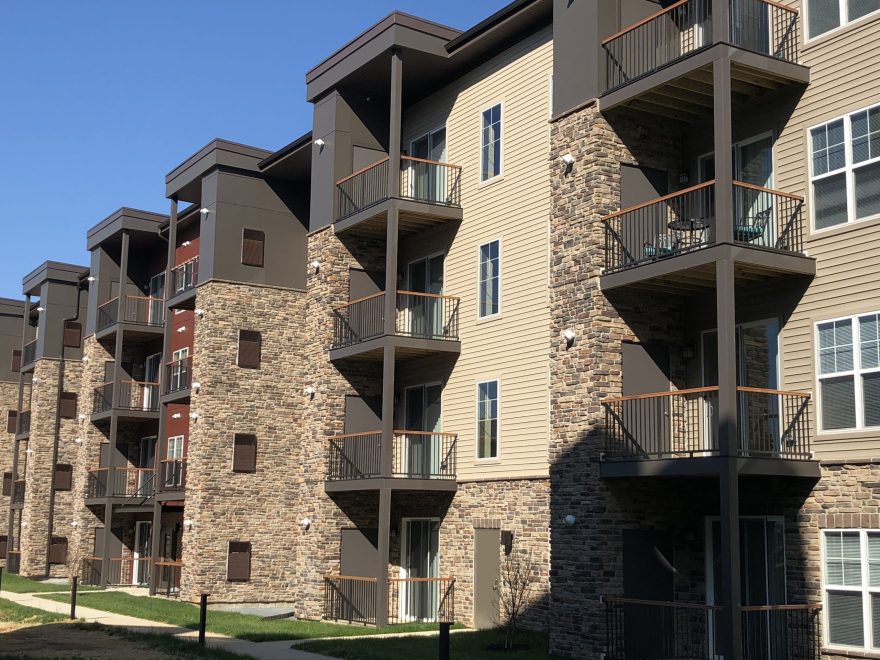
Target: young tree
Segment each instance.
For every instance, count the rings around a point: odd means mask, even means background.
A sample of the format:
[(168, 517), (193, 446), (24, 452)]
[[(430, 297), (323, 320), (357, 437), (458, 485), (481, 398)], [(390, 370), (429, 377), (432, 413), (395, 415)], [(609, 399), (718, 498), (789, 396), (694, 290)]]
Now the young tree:
[(505, 626), (506, 632), (504, 649), (513, 650), (515, 632), (520, 618), (528, 602), (535, 570), (532, 560), (531, 552), (523, 551), (515, 554), (512, 552), (506, 555), (502, 568), (502, 589), (499, 597), (502, 611), (506, 621)]

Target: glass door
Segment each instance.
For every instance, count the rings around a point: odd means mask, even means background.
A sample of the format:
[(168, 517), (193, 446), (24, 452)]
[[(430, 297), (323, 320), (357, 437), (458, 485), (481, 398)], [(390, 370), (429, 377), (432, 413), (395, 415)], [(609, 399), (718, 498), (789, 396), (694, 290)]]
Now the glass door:
[(154, 478), (155, 456), (157, 438), (154, 436), (142, 438), (139, 451), (138, 495), (142, 497), (148, 497), (152, 494)]
[(137, 521), (135, 531), (135, 541), (133, 553), (132, 568), (132, 585), (138, 586), (147, 584), (149, 579), (150, 550), (152, 527), (151, 521)]
[(158, 325), (164, 321), (164, 300), (165, 278), (165, 272), (163, 271), (151, 277), (149, 288), (149, 296), (148, 323)]
[(434, 621), (437, 615), (439, 590), (436, 579), (439, 575), (439, 519), (403, 519), (403, 528), (401, 568), (402, 581), (400, 587), (400, 618), (406, 621)]
[(445, 168), (437, 165), (446, 161), (446, 128), (443, 127), (426, 134), (411, 142), (411, 156), (409, 172), (410, 186), (409, 195), (416, 199), (433, 202), (444, 203), (449, 193), (446, 189)]
[(441, 444), (437, 435), (441, 428), (441, 412), (442, 386), (438, 384), (428, 384), (405, 388), (405, 429), (409, 432), (405, 438), (404, 453), (404, 465), (406, 477), (414, 478), (430, 478), (440, 473), (441, 455)]
[(772, 55), (770, 48), (770, 8), (768, 4), (760, 0), (735, 0), (731, 4), (731, 29), (733, 37), (733, 43), (743, 48), (765, 54)]
[(408, 297), (409, 302), (404, 312), (406, 316), (406, 326), (410, 335), (425, 338), (442, 337), (444, 320), (443, 290), (444, 268), (445, 257), (441, 254), (409, 263), (407, 275), (407, 288), (411, 293)]
[(143, 393), (142, 398), (143, 410), (147, 411), (154, 410), (158, 410), (158, 396), (159, 398), (158, 385), (160, 376), (161, 362), (161, 353), (157, 353), (147, 357), (145, 361)]

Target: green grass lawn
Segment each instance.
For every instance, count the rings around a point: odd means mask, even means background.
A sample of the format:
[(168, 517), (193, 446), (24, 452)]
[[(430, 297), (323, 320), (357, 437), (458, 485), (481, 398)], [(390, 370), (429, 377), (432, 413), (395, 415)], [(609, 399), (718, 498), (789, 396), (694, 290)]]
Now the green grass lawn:
[[(209, 610), (207, 620), (207, 631), (252, 641), (296, 640), (398, 632), (412, 632), (437, 629), (436, 624), (406, 624), (379, 628), (355, 625), (336, 624), (320, 621), (265, 620), (255, 616), (222, 611)], [(79, 594), (77, 603), (82, 606), (193, 629), (198, 629), (199, 610), (197, 606), (181, 602), (143, 596), (134, 596), (125, 593), (103, 591)], [(60, 602), (70, 602), (67, 594), (47, 594), (40, 597)]]
[[(433, 660), (439, 657), (438, 640), (437, 636), (429, 637), (406, 636), (401, 638), (332, 640), (312, 641), (294, 646), (298, 650), (309, 651), (346, 660), (393, 660), (401, 658), (417, 658), (421, 660)], [(527, 647), (512, 651), (489, 650), (488, 646), (503, 648), (504, 631), (497, 629), (485, 631), (463, 631), (450, 635), (450, 655), (454, 658), (466, 658), (470, 660), (541, 660), (553, 658), (549, 653), (549, 640), (546, 634), (527, 631), (518, 631), (515, 644)]]
[[(11, 574), (4, 571), (2, 577), (2, 584), (0, 584), (0, 591), (6, 591), (16, 593), (49, 592), (58, 592), (69, 591), (71, 585), (67, 584), (54, 584), (25, 578), (15, 574)], [(78, 586), (78, 591), (86, 591), (95, 590), (95, 587), (87, 586)]]
[(64, 615), (46, 612), (42, 610), (20, 605), (6, 599), (0, 598), (0, 622), (30, 624), (36, 625), (59, 622), (68, 619)]

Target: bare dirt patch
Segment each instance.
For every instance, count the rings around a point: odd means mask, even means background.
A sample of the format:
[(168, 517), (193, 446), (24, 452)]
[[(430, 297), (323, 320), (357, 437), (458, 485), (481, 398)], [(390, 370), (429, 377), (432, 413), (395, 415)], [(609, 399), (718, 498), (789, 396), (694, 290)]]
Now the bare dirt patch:
[(63, 623), (21, 627), (20, 625), (0, 622), (0, 657), (39, 658), (84, 658), (100, 660), (118, 660), (123, 657), (127, 660), (172, 660), (181, 657), (175, 654), (169, 654), (141, 643), (135, 642), (120, 635), (111, 635), (101, 631), (84, 629), (77, 626)]

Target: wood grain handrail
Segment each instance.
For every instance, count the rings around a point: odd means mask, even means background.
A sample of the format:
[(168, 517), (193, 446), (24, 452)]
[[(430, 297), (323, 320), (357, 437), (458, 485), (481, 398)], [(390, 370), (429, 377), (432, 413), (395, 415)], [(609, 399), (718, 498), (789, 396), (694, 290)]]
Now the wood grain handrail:
[(393, 578), (389, 578), (389, 582), (411, 582), (415, 583), (424, 582), (446, 582), (450, 583), (455, 582), (456, 578), (452, 577), (420, 578), (395, 578), (391, 577)]
[(645, 24), (650, 22), (663, 15), (689, 2), (691, 0), (680, 0), (666, 8), (648, 16), (620, 31), (602, 40), (600, 45), (604, 46), (608, 43), (638, 28)]
[(338, 575), (332, 574), (324, 574), (323, 577), (326, 580), (342, 580), (351, 581), (370, 582), (374, 583), (378, 581), (377, 578), (371, 577), (347, 576)]
[(716, 181), (713, 179), (667, 195), (638, 204), (604, 216), (601, 220), (606, 222), (616, 217), (669, 200), (695, 191), (715, 185)]
[(603, 404), (607, 404), (633, 400), (667, 397), (682, 395), (700, 394), (719, 391), (719, 386), (710, 386), (706, 387), (692, 388), (634, 395), (631, 395), (607, 398), (602, 401)]
[(452, 168), (460, 170), (462, 169), (462, 166), (445, 162), (431, 160), (410, 156), (401, 155), (401, 160), (405, 160), (423, 163), (433, 165)]
[(445, 299), (457, 301), (461, 299), (458, 297), (445, 294), (437, 294), (404, 290), (398, 290), (397, 293), (399, 295), (409, 295), (425, 297), (430, 298)]
[(141, 385), (146, 386), (157, 386), (160, 384), (157, 382), (146, 381), (124, 380), (119, 381), (123, 384)]
[(374, 435), (381, 435), (382, 431), (380, 429), (375, 431), (350, 433), (332, 436), (327, 440), (331, 441), (343, 439), (347, 439), (357, 437), (364, 437)]
[(179, 463), (184, 463), (188, 462), (186, 457), (182, 457), (182, 458), (171, 459), (165, 458), (167, 459), (160, 459), (160, 463), (174, 463), (181, 462)]
[(356, 171), (351, 174), (344, 177), (336, 181), (337, 186), (369, 170), (390, 160), (390, 157), (387, 156)]
[(147, 296), (131, 295), (126, 295), (125, 298), (127, 299), (138, 300), (157, 301), (161, 301), (165, 299), (158, 297)]
[[(113, 469), (117, 471), (134, 472), (155, 472), (155, 468), (133, 467), (114, 467)], [(91, 468), (86, 471), (92, 473), (106, 471), (110, 469), (106, 467), (99, 467), (97, 468)]]
[(166, 363), (166, 366), (172, 366), (179, 363), (190, 360), (192, 360), (193, 356), (192, 355), (188, 355), (188, 356), (183, 357), (176, 360), (172, 360)]
[(341, 310), (350, 306), (376, 298), (385, 295), (385, 291), (381, 291), (376, 293), (351, 301), (335, 308), (334, 307), (334, 311)]
[(118, 302), (118, 296), (115, 297), (110, 299), (100, 305), (99, 304), (99, 309), (106, 306), (110, 305), (115, 302)]
[[(763, 187), (740, 181), (734, 180), (733, 183), (734, 186), (753, 190), (791, 199), (802, 202), (805, 201), (803, 197), (780, 191)], [(767, 0), (759, 0), (763, 2)]]
[(821, 603), (812, 603), (810, 604), (796, 604), (774, 605), (746, 606), (742, 606), (741, 609), (744, 612), (758, 612), (781, 611), (819, 610), (823, 609)]
[(199, 261), (199, 256), (197, 255), (184, 261), (179, 264), (172, 267), (172, 272), (184, 267), (191, 263)]
[(795, 391), (780, 390), (742, 386), (737, 386), (737, 391), (744, 392), (749, 392), (774, 395), (783, 395), (800, 397), (805, 398), (811, 398), (811, 393), (807, 392)]
[(643, 605), (667, 607), (673, 608), (677, 607), (704, 610), (722, 610), (721, 606), (702, 603), (676, 602), (649, 600), (644, 600), (621, 597), (604, 597), (604, 600), (609, 603)]
[(798, 15), (799, 11), (797, 8), (789, 6), (773, 0), (758, 0), (761, 2), (770, 6), (776, 7), (776, 8), (787, 11), (796, 15)]
[(36, 339), (33, 340), (24, 344), (25, 347), (27, 347), (31, 345), (36, 344), (38, 340)]
[(182, 561), (165, 561), (159, 560), (153, 563), (157, 566), (180, 567), (182, 567)]
[(435, 436), (457, 437), (458, 434), (453, 432), (434, 432), (428, 431), (406, 430), (394, 430), (393, 433), (395, 436), (400, 435), (430, 436)]

